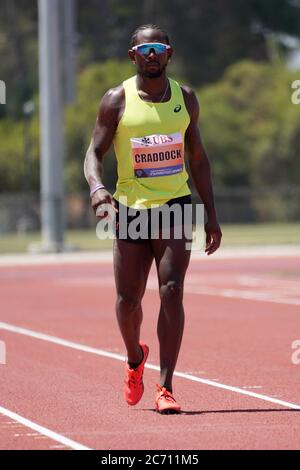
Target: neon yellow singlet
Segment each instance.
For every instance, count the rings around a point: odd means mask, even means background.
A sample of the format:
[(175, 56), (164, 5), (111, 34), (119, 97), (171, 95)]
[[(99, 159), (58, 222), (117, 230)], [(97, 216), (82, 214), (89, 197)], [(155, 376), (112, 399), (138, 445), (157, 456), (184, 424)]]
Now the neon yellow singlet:
[(186, 109), (181, 88), (175, 80), (169, 78), (171, 90), (171, 97), (169, 101), (161, 103), (144, 102), (139, 96), (136, 87), (136, 75), (123, 82), (125, 93), (125, 109), (122, 117), (118, 125), (114, 139), (114, 145), (118, 168), (118, 179), (116, 191), (114, 197), (118, 200), (122, 197), (127, 196), (127, 205), (139, 210), (143, 206), (148, 208), (152, 205), (161, 205), (172, 199), (190, 194), (190, 190), (187, 184), (188, 176), (185, 168), (184, 155), (184, 136), (190, 121), (189, 115)]

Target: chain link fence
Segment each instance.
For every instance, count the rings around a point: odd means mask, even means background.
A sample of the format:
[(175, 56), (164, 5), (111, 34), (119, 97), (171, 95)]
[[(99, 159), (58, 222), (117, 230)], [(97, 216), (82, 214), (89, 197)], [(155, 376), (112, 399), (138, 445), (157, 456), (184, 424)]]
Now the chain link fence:
[[(265, 189), (231, 188), (215, 189), (216, 202), (220, 223), (288, 222), (300, 221), (300, 188), (294, 187), (292, 188), (269, 188)], [(40, 195), (35, 193), (0, 194), (0, 233), (25, 233), (40, 230)], [(81, 194), (67, 194), (65, 200), (65, 215), (66, 229), (81, 229), (95, 227), (95, 218), (91, 206), (88, 192)], [(193, 198), (194, 203), (201, 202), (194, 193)]]

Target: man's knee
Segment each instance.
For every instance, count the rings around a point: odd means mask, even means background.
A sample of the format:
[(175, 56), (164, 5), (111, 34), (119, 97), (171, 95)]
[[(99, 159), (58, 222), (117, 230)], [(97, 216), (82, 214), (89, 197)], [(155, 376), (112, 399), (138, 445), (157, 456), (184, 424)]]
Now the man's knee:
[(140, 308), (141, 304), (141, 299), (139, 296), (135, 296), (131, 294), (127, 293), (121, 293), (121, 292), (117, 294), (117, 305), (118, 311), (122, 311), (120, 312), (126, 311), (127, 314), (134, 313)]
[(174, 280), (170, 280), (166, 283), (161, 285), (160, 290), (160, 296), (161, 300), (164, 305), (176, 304), (181, 303), (183, 295), (183, 287), (182, 283), (179, 282)]

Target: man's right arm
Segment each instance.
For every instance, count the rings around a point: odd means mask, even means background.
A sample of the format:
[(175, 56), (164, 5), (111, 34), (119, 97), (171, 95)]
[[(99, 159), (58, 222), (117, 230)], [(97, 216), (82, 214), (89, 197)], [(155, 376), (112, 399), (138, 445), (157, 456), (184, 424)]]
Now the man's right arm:
[[(123, 109), (125, 99), (123, 85), (116, 88), (111, 89), (104, 95), (101, 101), (97, 118), (91, 141), (84, 160), (84, 174), (91, 191), (98, 185), (102, 185), (103, 169), (103, 159), (112, 143)], [(91, 204), (95, 212), (98, 206), (105, 203), (112, 203), (112, 196), (105, 188), (98, 190), (92, 195)]]

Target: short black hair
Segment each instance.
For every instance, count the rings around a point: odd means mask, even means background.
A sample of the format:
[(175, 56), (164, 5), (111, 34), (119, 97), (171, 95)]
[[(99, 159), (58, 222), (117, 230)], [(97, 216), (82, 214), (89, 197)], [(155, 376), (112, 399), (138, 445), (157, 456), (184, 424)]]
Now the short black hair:
[(159, 26), (155, 24), (146, 24), (138, 27), (133, 33), (131, 37), (131, 47), (135, 45), (136, 43), (138, 33), (147, 29), (151, 29), (159, 31), (164, 36), (164, 40), (165, 40), (167, 44), (170, 44), (168, 34)]

